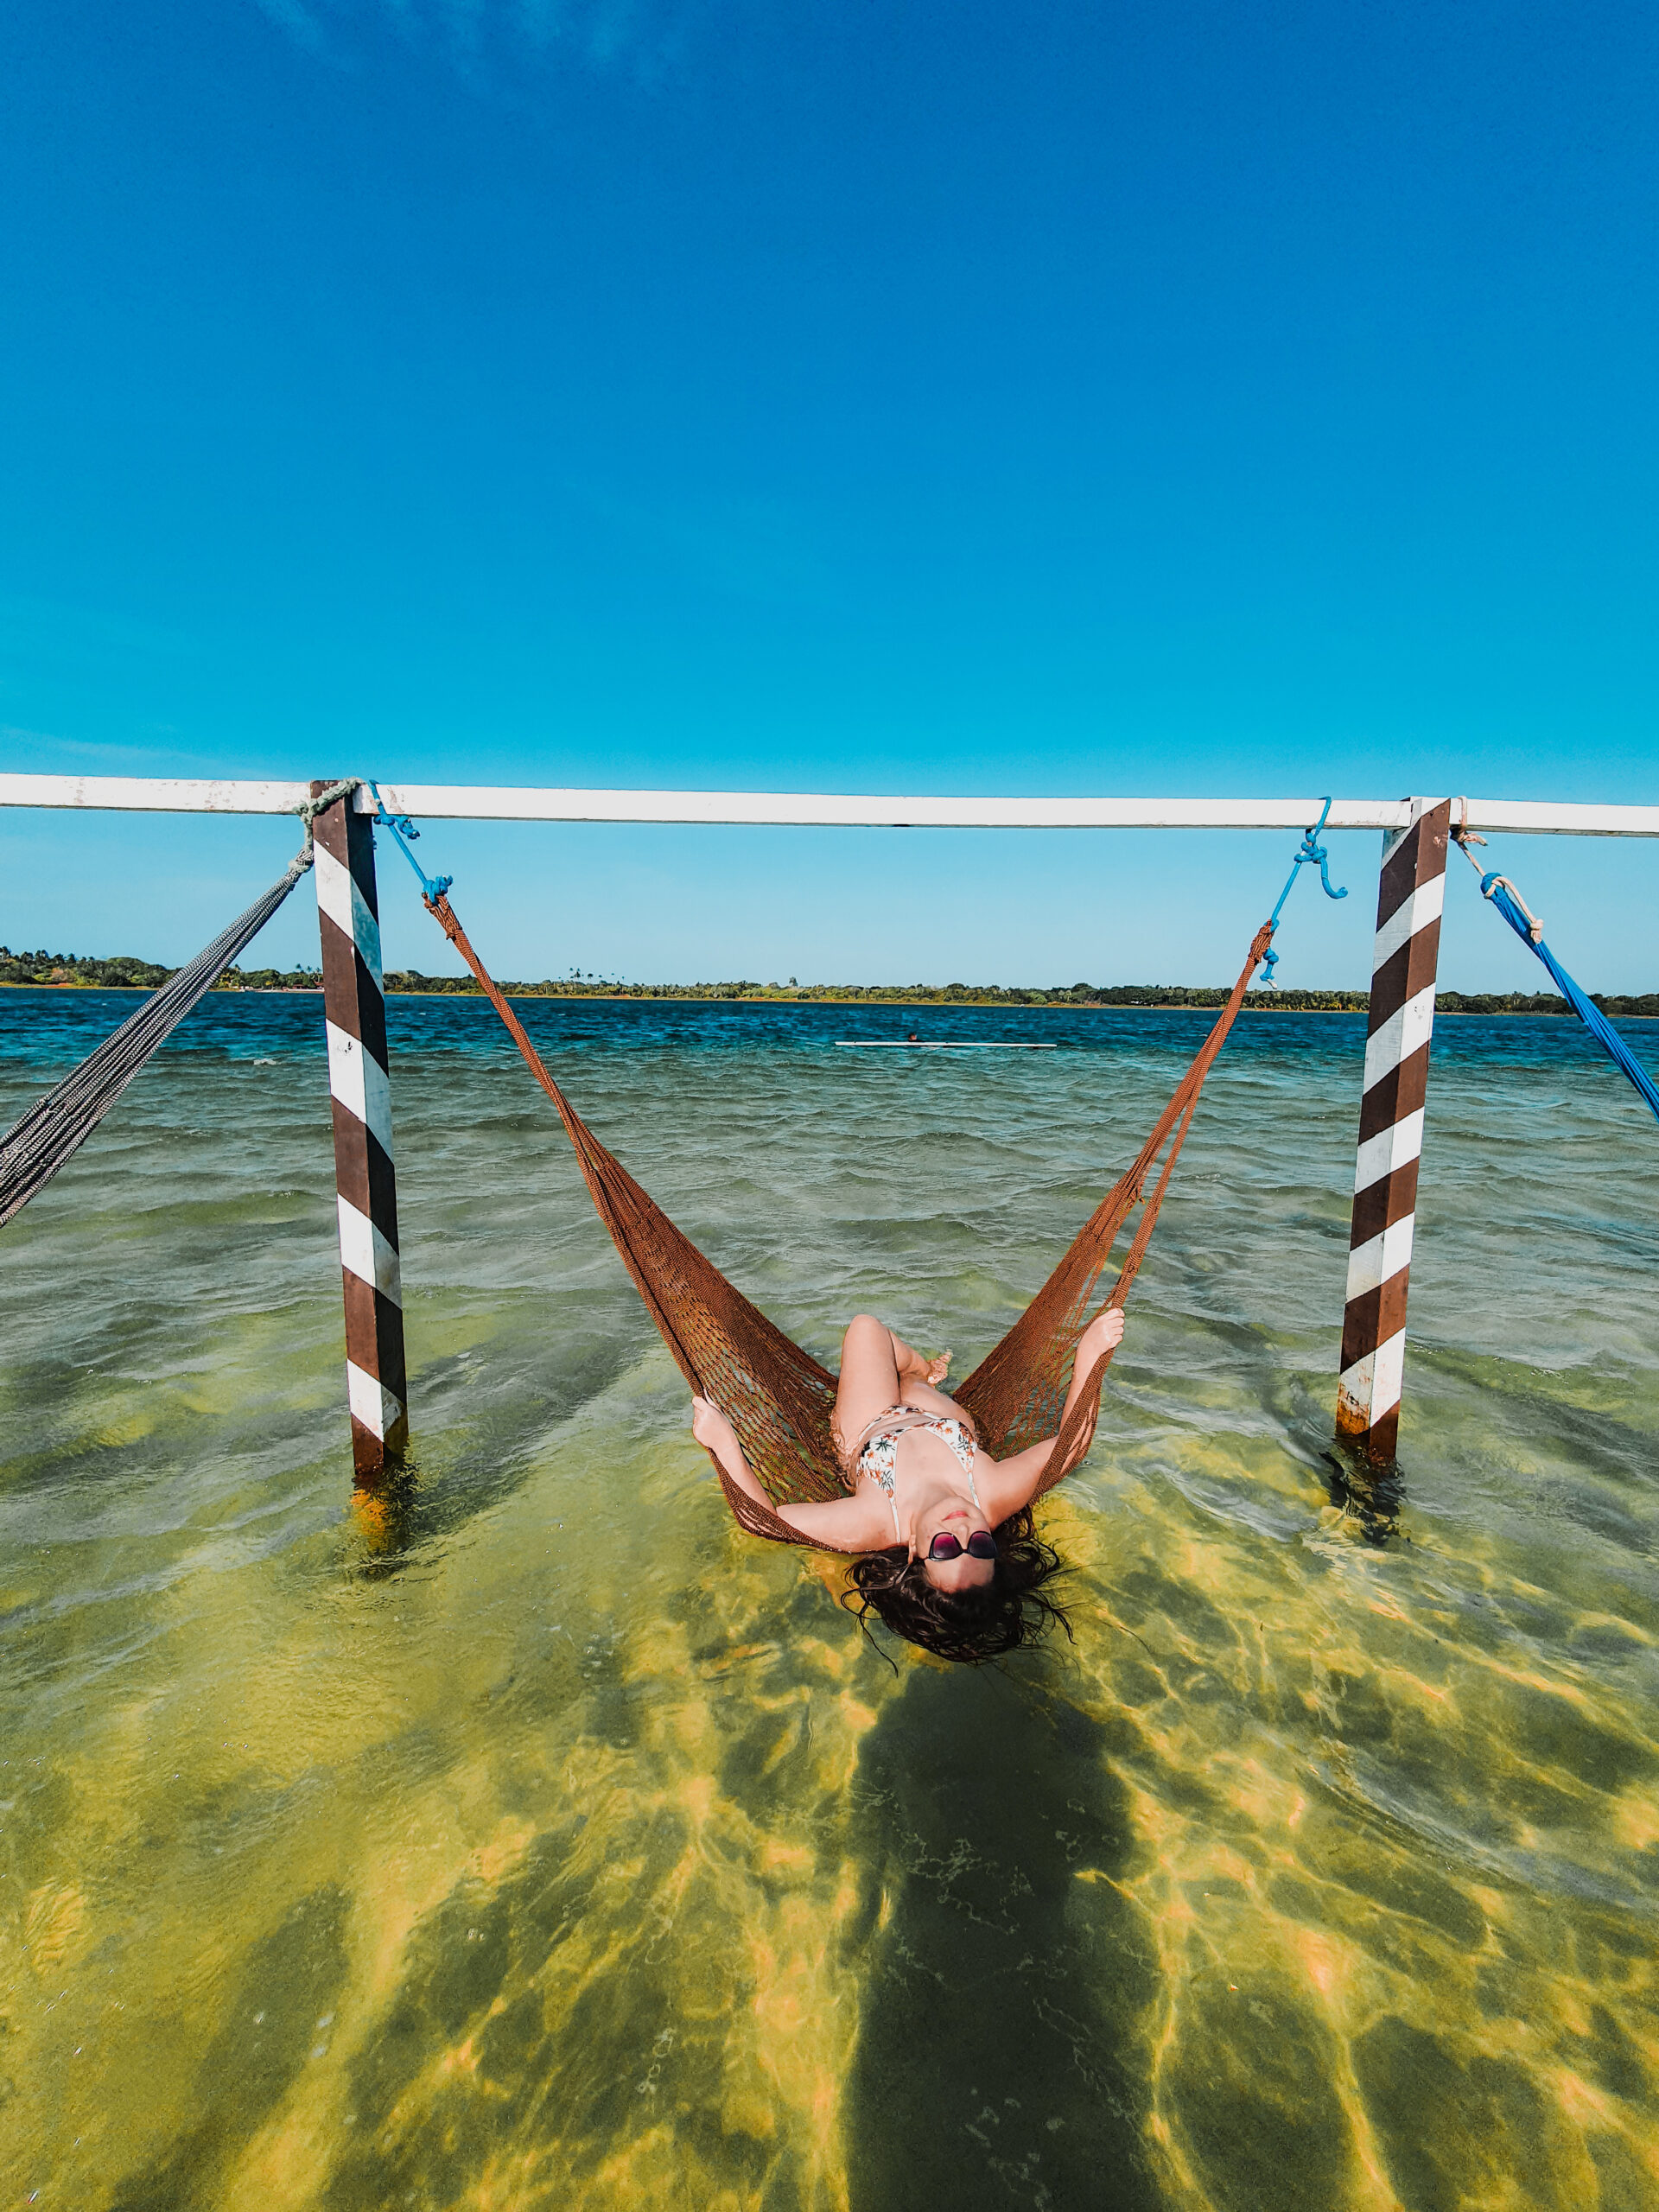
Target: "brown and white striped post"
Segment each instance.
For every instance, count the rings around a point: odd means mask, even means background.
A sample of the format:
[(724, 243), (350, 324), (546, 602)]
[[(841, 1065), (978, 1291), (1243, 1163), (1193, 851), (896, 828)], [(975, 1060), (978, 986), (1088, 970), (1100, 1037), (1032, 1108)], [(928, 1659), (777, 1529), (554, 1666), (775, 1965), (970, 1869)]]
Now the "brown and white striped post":
[[(402, 1454), (407, 1441), (407, 1391), (384, 991), (371, 818), (353, 810), (354, 793), (348, 793), (316, 816), (314, 830), (346, 1324), (346, 1368), (355, 1479), (372, 1487)], [(330, 786), (313, 784), (314, 798)]]
[(1371, 1469), (1387, 1469), (1395, 1459), (1402, 1384), (1406, 1318), (1452, 801), (1413, 798), (1409, 827), (1385, 836), (1374, 952), (1337, 1414), (1338, 1433)]

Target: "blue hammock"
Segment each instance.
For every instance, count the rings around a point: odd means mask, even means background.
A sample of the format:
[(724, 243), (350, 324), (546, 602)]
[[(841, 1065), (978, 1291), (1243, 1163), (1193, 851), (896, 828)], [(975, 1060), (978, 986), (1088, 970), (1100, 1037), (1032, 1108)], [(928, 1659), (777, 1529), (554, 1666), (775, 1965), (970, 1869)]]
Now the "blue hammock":
[(1542, 939), (1541, 925), (1528, 914), (1512, 885), (1502, 875), (1489, 873), (1482, 877), (1481, 891), (1542, 963), (1576, 1014), (1623, 1071), (1659, 1119), (1659, 1089), (1610, 1020), (1564, 969)]

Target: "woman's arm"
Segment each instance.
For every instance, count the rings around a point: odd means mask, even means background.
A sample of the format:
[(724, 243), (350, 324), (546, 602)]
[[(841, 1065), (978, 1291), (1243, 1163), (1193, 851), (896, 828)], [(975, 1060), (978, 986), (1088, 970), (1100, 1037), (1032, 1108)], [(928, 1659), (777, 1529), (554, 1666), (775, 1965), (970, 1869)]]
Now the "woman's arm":
[(838, 1550), (857, 1553), (889, 1549), (899, 1541), (886, 1504), (861, 1491), (856, 1495), (830, 1502), (790, 1503), (773, 1508), (780, 1519), (810, 1538)]
[[(1050, 1437), (1002, 1461), (994, 1461), (982, 1452), (979, 1455), (977, 1484), (982, 1503), (993, 1529), (1030, 1503), (1046, 1467), (1056, 1437)], [(1103, 1356), (1121, 1342), (1125, 1324), (1121, 1308), (1109, 1308), (1094, 1319), (1080, 1336), (1075, 1356), (1071, 1379), (1061, 1417), (1061, 1429), (1074, 1408), (1092, 1370)]]
[(847, 1550), (880, 1549), (895, 1541), (884, 1508), (863, 1493), (833, 1502), (774, 1504), (747, 1463), (740, 1441), (728, 1417), (712, 1402), (694, 1394), (692, 1428), (695, 1439), (712, 1453), (725, 1473), (738, 1489), (804, 1535)]

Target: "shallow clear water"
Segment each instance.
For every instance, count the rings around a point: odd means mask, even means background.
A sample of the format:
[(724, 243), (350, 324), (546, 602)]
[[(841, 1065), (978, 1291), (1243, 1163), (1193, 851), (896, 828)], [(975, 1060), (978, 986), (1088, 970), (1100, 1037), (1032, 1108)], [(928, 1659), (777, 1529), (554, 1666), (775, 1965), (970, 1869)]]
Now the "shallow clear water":
[[(833, 1601), (840, 1569), (741, 1535), (687, 1435), (685, 1395), (590, 1210), (559, 1128), (480, 1002), (393, 1001), (391, 1021), (416, 1467), (397, 1501), (351, 1497), (320, 1001), (213, 998), (80, 1154), (4, 1235), (0, 1285), (0, 2164), (10, 2202), (140, 2212), (411, 2207), (1216, 2208), (1230, 2212), (1657, 2206), (1659, 1129), (1574, 1027), (1448, 1020), (1437, 1034), (1413, 1303), (1397, 1535), (1379, 1546), (1327, 1484), (1363, 1024), (1281, 1016), (1242, 1022), (1213, 1079), (1135, 1298), (1093, 1458), (1051, 1505), (1048, 1530), (1071, 1563), (1075, 1643), (977, 1672), (876, 1653)], [(1194, 1016), (558, 1005), (524, 1016), (597, 1130), (758, 1301), (825, 1359), (860, 1306), (973, 1364), (1122, 1166), (1204, 1031)], [(0, 1122), (127, 1010), (116, 995), (10, 993), (0, 1007)], [(849, 1054), (831, 1040), (909, 1030), (1054, 1039), (1046, 1054)]]

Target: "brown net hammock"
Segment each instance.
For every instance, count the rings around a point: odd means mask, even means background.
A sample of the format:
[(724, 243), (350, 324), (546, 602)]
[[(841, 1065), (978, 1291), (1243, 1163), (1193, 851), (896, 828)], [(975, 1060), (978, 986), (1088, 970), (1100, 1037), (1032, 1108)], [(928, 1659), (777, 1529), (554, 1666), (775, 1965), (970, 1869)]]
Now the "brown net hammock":
[[(830, 1433), (837, 1380), (748, 1301), (681, 1231), (586, 1126), (550, 1076), (506, 1000), (481, 963), (443, 893), (425, 902), (480, 982), (569, 1134), (596, 1208), (664, 1340), (693, 1391), (716, 1403), (732, 1422), (748, 1464), (775, 1504), (837, 1499), (849, 1491)], [(1109, 1351), (1096, 1364), (1066, 1421), (1060, 1422), (1076, 1341), (1096, 1308), (1095, 1294), (1120, 1230), (1164, 1154), (1151, 1195), (1104, 1306), (1122, 1306), (1139, 1269), (1208, 1072), (1230, 1029), (1273, 932), (1263, 925), (1221, 1014), (1127, 1172), (1100, 1202), (1031, 1305), (954, 1395), (974, 1418), (982, 1446), (995, 1457), (1014, 1453), (1052, 1434), (1055, 1441), (1036, 1493), (1046, 1492), (1083, 1460), (1094, 1434)], [(733, 1514), (752, 1535), (830, 1551), (839, 1548), (807, 1537), (738, 1489), (714, 1463)]]

